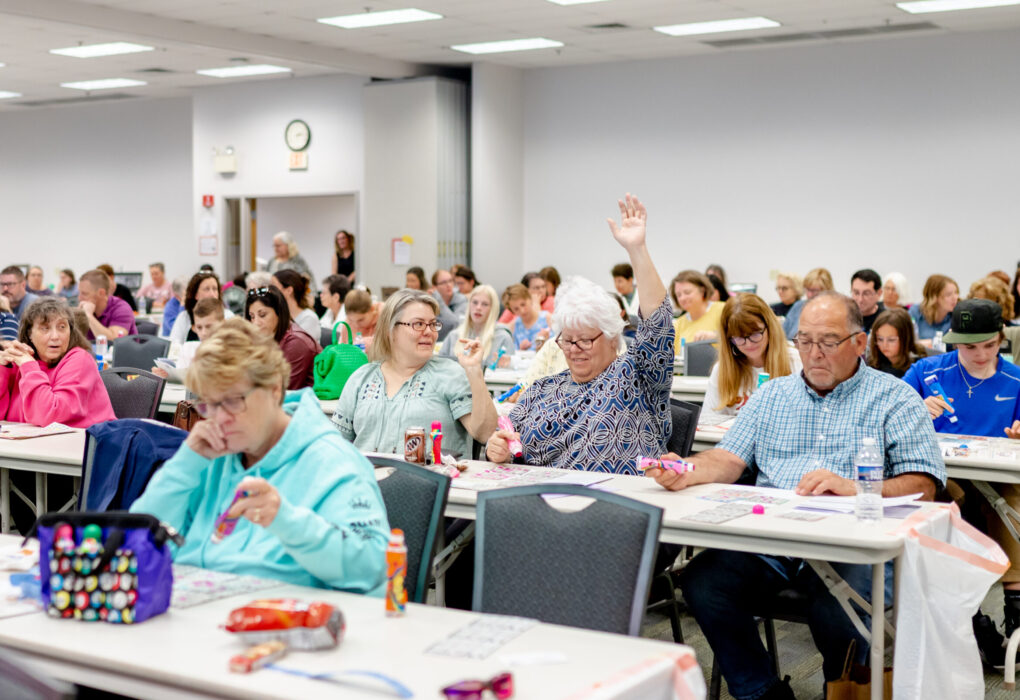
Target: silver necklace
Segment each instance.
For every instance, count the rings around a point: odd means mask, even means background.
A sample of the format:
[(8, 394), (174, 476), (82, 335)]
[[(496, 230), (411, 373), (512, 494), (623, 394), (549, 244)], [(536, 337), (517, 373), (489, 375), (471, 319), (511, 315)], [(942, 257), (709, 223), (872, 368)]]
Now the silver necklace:
[(981, 385), (985, 381), (991, 377), (986, 377), (978, 382), (974, 385), (970, 385), (966, 378), (966, 374), (963, 369), (962, 362), (957, 364), (962, 378), (965, 384), (968, 388), (967, 392), (968, 394), (968, 398), (972, 398), (973, 389), (975, 389)]

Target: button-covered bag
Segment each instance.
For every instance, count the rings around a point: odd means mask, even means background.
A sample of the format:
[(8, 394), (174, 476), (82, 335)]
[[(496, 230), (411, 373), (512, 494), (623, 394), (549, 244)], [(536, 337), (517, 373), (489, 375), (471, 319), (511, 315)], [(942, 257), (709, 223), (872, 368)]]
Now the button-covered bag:
[(150, 514), (115, 512), (48, 513), (39, 518), (29, 535), (39, 539), (41, 594), (43, 606), (51, 617), (129, 624), (143, 621), (166, 611), (170, 603), (173, 584), (172, 559), (167, 542), (172, 541), (179, 546), (185, 541), (177, 532)]
[[(364, 351), (353, 344), (353, 333), (349, 325), (342, 320), (333, 325), (332, 336), (332, 343), (316, 356), (314, 363), (314, 380), (313, 389), (319, 400), (331, 400), (338, 399), (349, 377), (360, 367), (368, 363), (368, 358)], [(337, 328), (341, 324), (347, 328), (347, 344), (337, 344)]]

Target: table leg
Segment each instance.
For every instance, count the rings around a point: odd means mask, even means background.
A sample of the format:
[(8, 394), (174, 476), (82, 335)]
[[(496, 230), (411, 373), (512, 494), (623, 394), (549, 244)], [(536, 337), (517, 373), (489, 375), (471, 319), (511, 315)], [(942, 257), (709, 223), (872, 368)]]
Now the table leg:
[(10, 532), (11, 528), (11, 494), (9, 476), (9, 470), (5, 468), (0, 467), (0, 534), (5, 534)]
[(871, 671), (871, 700), (883, 700), (884, 694), (883, 678), (884, 674), (884, 638), (885, 604), (884, 597), (885, 591), (884, 562), (874, 563), (872, 568), (871, 623), (871, 649), (870, 653)]
[(46, 512), (48, 499), (47, 496), (47, 488), (48, 484), (47, 475), (41, 472), (36, 472), (35, 476), (36, 494), (35, 514), (37, 518)]
[[(441, 575), (435, 577), (436, 593), (435, 602), (438, 607), (446, 607), (445, 596), (445, 572)], [(441, 522), (438, 529), (436, 545), (436, 551), (441, 552), (445, 547), (445, 532)], [(421, 599), (425, 603), (425, 596)], [(426, 578), (426, 587), (429, 581)], [(424, 561), (419, 565), (425, 565)], [(434, 569), (430, 561), (430, 567)]]

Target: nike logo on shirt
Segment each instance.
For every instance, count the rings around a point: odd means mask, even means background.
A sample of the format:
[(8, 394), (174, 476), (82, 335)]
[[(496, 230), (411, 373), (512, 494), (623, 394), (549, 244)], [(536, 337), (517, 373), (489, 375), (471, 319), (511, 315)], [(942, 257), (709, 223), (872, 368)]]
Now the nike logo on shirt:
[(1008, 396), (1006, 397), (1002, 397), (996, 394), (994, 397), (994, 400), (1000, 402), (1005, 401), (1009, 401), (1014, 400), (1015, 397)]

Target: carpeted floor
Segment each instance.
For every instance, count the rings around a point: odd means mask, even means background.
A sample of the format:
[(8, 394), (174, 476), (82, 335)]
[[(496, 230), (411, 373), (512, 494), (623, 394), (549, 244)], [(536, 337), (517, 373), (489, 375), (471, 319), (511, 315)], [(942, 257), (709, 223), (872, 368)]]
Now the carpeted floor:
[[(798, 700), (823, 700), (821, 656), (817, 653), (807, 626), (793, 623), (776, 623), (776, 634), (780, 657), (780, 673), (791, 677), (791, 686)], [(704, 637), (692, 617), (683, 615), (682, 626), (685, 642), (694, 648), (708, 684), (712, 665), (712, 653)], [(1004, 688), (1002, 672), (994, 673), (985, 669), (986, 700), (1020, 700), (1020, 690), (1011, 691)], [(672, 633), (668, 617), (654, 613), (648, 613), (641, 636), (672, 641)], [(983, 605), (983, 610), (1000, 624), (1002, 617), (1002, 592), (1000, 586), (993, 586)], [(727, 699), (731, 698), (723, 681), (720, 697)], [(891, 644), (887, 644), (887, 661), (891, 660)]]

